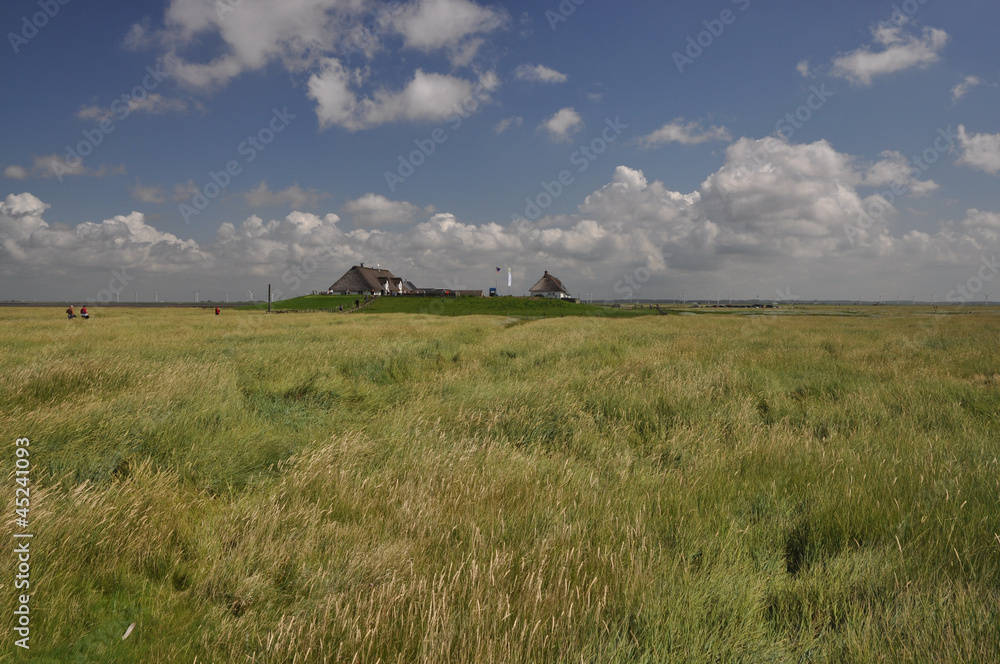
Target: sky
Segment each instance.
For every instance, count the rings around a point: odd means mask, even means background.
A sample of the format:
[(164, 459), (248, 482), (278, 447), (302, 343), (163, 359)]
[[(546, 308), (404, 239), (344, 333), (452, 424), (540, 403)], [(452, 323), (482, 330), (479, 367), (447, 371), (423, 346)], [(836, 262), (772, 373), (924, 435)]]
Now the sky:
[(990, 0), (807, 3), (757, 0), (669, 1), (545, 0), (486, 3), (469, 0), (184, 0), (86, 3), (81, 0), (0, 1), (0, 88), (0, 300), (80, 301), (171, 301), (260, 299), (270, 283), (279, 298), (325, 289), (353, 264), (379, 265), (420, 286), (486, 290), (510, 270), (513, 294), (524, 294), (548, 269), (574, 296), (598, 299), (841, 299), (985, 302), (1000, 295), (1000, 59), (1000, 3)]

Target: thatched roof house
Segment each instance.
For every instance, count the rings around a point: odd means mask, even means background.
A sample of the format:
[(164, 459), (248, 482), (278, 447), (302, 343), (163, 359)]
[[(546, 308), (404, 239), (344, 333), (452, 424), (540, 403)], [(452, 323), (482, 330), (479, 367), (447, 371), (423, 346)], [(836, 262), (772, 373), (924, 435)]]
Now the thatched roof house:
[(549, 274), (546, 269), (543, 276), (530, 290), (531, 295), (535, 296), (558, 299), (569, 299), (570, 295), (566, 290), (559, 279)]
[(353, 266), (326, 291), (327, 294), (339, 294), (372, 292), (379, 293), (404, 293), (412, 291), (412, 287), (402, 279), (392, 274), (389, 270), (367, 267), (362, 264), (357, 266)]

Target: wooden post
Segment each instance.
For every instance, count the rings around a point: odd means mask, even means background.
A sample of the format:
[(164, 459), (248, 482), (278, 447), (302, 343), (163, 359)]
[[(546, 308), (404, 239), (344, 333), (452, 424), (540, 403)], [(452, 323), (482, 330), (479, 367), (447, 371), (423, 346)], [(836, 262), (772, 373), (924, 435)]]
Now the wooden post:
[(271, 289), (271, 285), (269, 282), (268, 287), (268, 313), (271, 313), (271, 308), (272, 296)]

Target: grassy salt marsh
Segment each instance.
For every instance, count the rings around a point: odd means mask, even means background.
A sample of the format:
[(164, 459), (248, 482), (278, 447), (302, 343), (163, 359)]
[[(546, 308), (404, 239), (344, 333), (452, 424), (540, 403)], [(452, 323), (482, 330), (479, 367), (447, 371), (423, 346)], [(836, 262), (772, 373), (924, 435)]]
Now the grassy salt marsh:
[(730, 315), (548, 318), (314, 313), (269, 316), (255, 311), (104, 309), (88, 321), (66, 321), (58, 310), (0, 309), (0, 426), (6, 451), (6, 509), (14, 516), (14, 439), (31, 438), (31, 651), (13, 648), (15, 556), (7, 553), (0, 600), (1, 661), (66, 662), (477, 662), (975, 662), (1000, 660), (1000, 317), (992, 310), (937, 316), (915, 307), (863, 315)]

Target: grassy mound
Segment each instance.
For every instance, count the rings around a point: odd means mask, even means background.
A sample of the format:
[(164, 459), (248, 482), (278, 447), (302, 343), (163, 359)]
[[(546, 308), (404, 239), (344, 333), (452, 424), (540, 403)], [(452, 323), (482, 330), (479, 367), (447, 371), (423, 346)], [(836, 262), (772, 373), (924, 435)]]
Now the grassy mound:
[[(400, 313), (448, 316), (489, 315), (545, 318), (571, 316), (624, 317), (658, 313), (649, 309), (634, 310), (539, 298), (509, 297), (398, 297), (386, 296), (377, 298), (373, 303), (363, 309), (362, 313)], [(364, 300), (364, 296), (350, 295), (311, 295), (293, 298), (272, 303), (272, 311), (337, 311), (341, 304), (345, 310), (353, 308), (356, 299)], [(242, 308), (249, 310), (266, 311), (267, 304), (258, 304)]]

